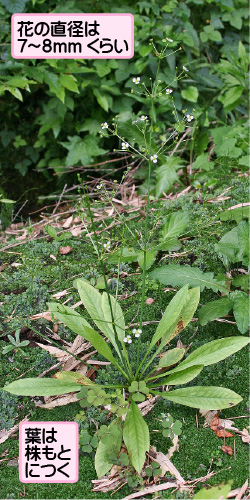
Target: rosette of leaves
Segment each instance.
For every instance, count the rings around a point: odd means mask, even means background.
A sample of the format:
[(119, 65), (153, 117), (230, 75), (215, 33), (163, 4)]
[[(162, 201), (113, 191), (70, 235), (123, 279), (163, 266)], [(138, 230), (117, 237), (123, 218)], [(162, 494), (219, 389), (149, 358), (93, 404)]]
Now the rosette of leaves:
[[(99, 385), (87, 378), (76, 373), (60, 372), (56, 378), (24, 378), (16, 380), (3, 388), (4, 390), (17, 395), (48, 396), (79, 392), (84, 400), (83, 405), (105, 406), (109, 403), (123, 407), (128, 406), (125, 420), (123, 421), (117, 408), (112, 406), (117, 415), (106, 431), (102, 430), (95, 458), (95, 465), (98, 477), (107, 473), (112, 468), (112, 461), (107, 457), (114, 452), (118, 457), (123, 442), (126, 446), (130, 462), (139, 474), (144, 466), (146, 452), (149, 451), (150, 441), (149, 429), (137, 404), (146, 394), (157, 395), (175, 403), (191, 407), (212, 410), (228, 408), (237, 404), (242, 400), (241, 396), (226, 388), (220, 387), (193, 386), (174, 389), (175, 385), (184, 385), (192, 380), (207, 366), (217, 363), (246, 346), (250, 342), (247, 337), (237, 336), (218, 339), (200, 347), (184, 358), (185, 352), (180, 348), (169, 349), (156, 364), (157, 357), (166, 347), (191, 321), (199, 302), (200, 294), (200, 287), (189, 289), (188, 283), (180, 289), (168, 305), (159, 323), (142, 360), (133, 369), (127, 348), (123, 340), (125, 336), (125, 319), (120, 305), (113, 296), (105, 292), (101, 293), (88, 283), (79, 281), (77, 283), (81, 300), (96, 326), (95, 330), (83, 316), (68, 306), (55, 303), (49, 304), (51, 313), (69, 328), (92, 344), (95, 350), (121, 373), (121, 384), (114, 383)], [(123, 400), (121, 395), (116, 394), (117, 389), (129, 395), (127, 401)], [(138, 353), (143, 339), (138, 338)], [(168, 385), (168, 392), (161, 388)], [(113, 395), (105, 392), (111, 390)]]
[(164, 437), (168, 437), (172, 440), (173, 440), (175, 435), (179, 436), (181, 434), (182, 430), (182, 423), (178, 420), (174, 421), (172, 417), (173, 416), (169, 416), (164, 420), (162, 422), (163, 431), (162, 433)]

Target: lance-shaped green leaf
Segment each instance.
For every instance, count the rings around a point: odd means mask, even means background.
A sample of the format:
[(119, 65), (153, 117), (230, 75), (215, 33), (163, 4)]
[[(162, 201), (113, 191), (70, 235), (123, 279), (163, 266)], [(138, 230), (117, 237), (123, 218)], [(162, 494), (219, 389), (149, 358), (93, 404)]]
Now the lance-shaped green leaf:
[(73, 382), (68, 382), (64, 380), (59, 380), (52, 378), (28, 378), (24, 379), (17, 380), (2, 388), (6, 391), (16, 395), (27, 396), (53, 396), (65, 394), (81, 390), (81, 385), (77, 383)]
[(250, 339), (246, 337), (236, 336), (238, 337), (232, 337), (224, 338), (209, 342), (204, 345), (200, 347), (192, 353), (182, 362), (175, 368), (170, 373), (174, 373), (184, 369), (189, 366), (198, 365), (202, 365), (206, 366), (214, 364), (228, 357), (241, 349), (247, 345), (250, 341)]
[(242, 401), (242, 397), (233, 391), (226, 388), (221, 387), (205, 386), (197, 386), (195, 387), (189, 387), (181, 389), (177, 389), (166, 393), (160, 393), (161, 396), (175, 403), (184, 405), (195, 408), (211, 410), (216, 410), (220, 409), (229, 408), (237, 404)]
[(167, 334), (171, 335), (172, 331), (174, 330), (179, 319), (180, 314), (188, 300), (189, 294), (188, 285), (186, 285), (178, 291), (167, 307), (155, 332), (150, 344), (150, 349), (164, 336), (165, 338)]
[(91, 328), (91, 325), (78, 313), (73, 309), (67, 306), (62, 305), (58, 303), (50, 302), (48, 305), (50, 311), (57, 319), (63, 323), (69, 328), (76, 333), (84, 337), (84, 326)]
[(170, 374), (164, 381), (164, 385), (179, 385), (188, 383), (196, 377), (197, 377), (203, 368), (204, 365), (195, 365), (193, 366), (192, 366), (177, 372), (177, 373)]
[(194, 313), (196, 310), (199, 302), (200, 294), (200, 288), (196, 287), (187, 291), (187, 299), (179, 315), (174, 328), (172, 328), (164, 334), (163, 334), (160, 346), (157, 352), (161, 351), (163, 347), (173, 339), (177, 335), (187, 326), (193, 317)]
[[(114, 319), (117, 333), (119, 340), (122, 341), (125, 336), (125, 322), (123, 313), (121, 308), (119, 304), (112, 295), (109, 295)], [(115, 333), (112, 324), (112, 319), (109, 302), (108, 298), (108, 294), (105, 292), (103, 292), (102, 297), (102, 308), (104, 317), (113, 333), (113, 337)]]
[(138, 407), (134, 401), (132, 401), (128, 412), (125, 421), (123, 431), (123, 438), (129, 454), (131, 462), (136, 471), (140, 474), (145, 461), (145, 454), (149, 449), (150, 442), (148, 426), (142, 416), (141, 412)]
[(80, 297), (83, 304), (92, 318), (97, 327), (101, 330), (114, 346), (117, 352), (119, 352), (114, 336), (111, 323), (107, 323), (103, 310), (102, 305), (102, 296), (99, 291), (89, 284), (90, 283), (81, 282), (81, 280), (77, 280), (77, 285)]
[(116, 366), (117, 366), (117, 362), (114, 357), (109, 346), (106, 341), (101, 335), (91, 328), (87, 327), (84, 327), (84, 331), (85, 337), (93, 346), (97, 351), (109, 361)]
[(185, 354), (185, 348), (175, 348), (170, 350), (161, 357), (159, 362), (158, 367), (160, 367), (162, 368), (171, 366), (175, 364), (181, 360)]
[(62, 371), (57, 373), (53, 376), (57, 379), (62, 380), (69, 382), (74, 382), (87, 386), (91, 386), (95, 385), (94, 382), (87, 377), (81, 374), (81, 373), (69, 371)]
[[(91, 325), (75, 311), (69, 307), (54, 303), (49, 303), (50, 310), (56, 317), (58, 319), (75, 332), (83, 337), (93, 345), (93, 347), (109, 361), (116, 366), (118, 365), (106, 341), (101, 335), (91, 328)], [(57, 312), (57, 308), (58, 309), (65, 312)]]

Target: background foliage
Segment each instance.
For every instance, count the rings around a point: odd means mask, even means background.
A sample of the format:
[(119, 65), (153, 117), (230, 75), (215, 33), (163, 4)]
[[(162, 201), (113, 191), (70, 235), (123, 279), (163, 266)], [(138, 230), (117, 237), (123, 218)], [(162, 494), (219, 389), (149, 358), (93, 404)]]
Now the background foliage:
[[(117, 141), (109, 141), (100, 135), (100, 123), (112, 120), (118, 113), (128, 135), (133, 132), (131, 121), (140, 111), (150, 116), (150, 110), (145, 108), (139, 95), (131, 92), (133, 76), (141, 76), (144, 81), (155, 77), (157, 62), (150, 42), (151, 38), (159, 50), (166, 45), (166, 37), (174, 41), (168, 45), (166, 54), (170, 54), (162, 65), (158, 78), (166, 85), (173, 84), (173, 101), (163, 95), (156, 104), (158, 121), (154, 123), (154, 131), (160, 140), (165, 140), (168, 128), (175, 124), (173, 112), (175, 107), (180, 118), (184, 110), (188, 113), (195, 113), (196, 125), (192, 133), (192, 138), (183, 155), (184, 165), (194, 161), (194, 170), (208, 166), (207, 159), (209, 142), (212, 135), (216, 145), (215, 154), (222, 165), (229, 155), (242, 170), (249, 164), (244, 140), (247, 134), (244, 123), (247, 110), (246, 98), (247, 90), (246, 74), (248, 63), (246, 52), (248, 37), (248, 9), (247, 0), (202, 0), (137, 2), (118, 0), (115, 4), (109, 0), (92, 2), (25, 0), (0, 0), (0, 51), (1, 55), (0, 76), (0, 108), (3, 121), (0, 132), (1, 177), (2, 191), (20, 204), (28, 197), (31, 208), (38, 195), (59, 192), (67, 181), (68, 187), (76, 182), (76, 173), (68, 173), (71, 166), (89, 165), (101, 161), (110, 148), (118, 146)], [(135, 53), (132, 60), (16, 60), (11, 57), (10, 36), (10, 16), (16, 12), (131, 12), (135, 17)], [(156, 170), (155, 182), (159, 184), (155, 194), (160, 195), (161, 172)], [(227, 143), (223, 142), (226, 125), (235, 125), (230, 130)], [(172, 82), (182, 71), (183, 64), (189, 70), (180, 80)], [(139, 179), (144, 177), (143, 167), (137, 174)], [(164, 187), (166, 191), (172, 185), (165, 182)], [(213, 161), (208, 167), (213, 170)]]

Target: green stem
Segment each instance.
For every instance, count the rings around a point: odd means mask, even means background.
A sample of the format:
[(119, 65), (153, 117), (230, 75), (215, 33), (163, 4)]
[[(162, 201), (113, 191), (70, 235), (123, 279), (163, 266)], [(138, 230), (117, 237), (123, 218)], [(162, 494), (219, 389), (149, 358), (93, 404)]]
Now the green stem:
[[(115, 322), (110, 296), (107, 283), (104, 266), (102, 257), (99, 251), (97, 234), (96, 234), (92, 211), (91, 211), (89, 199), (87, 193), (86, 194), (86, 201), (87, 207), (91, 221), (91, 224), (94, 235), (96, 246), (99, 261), (100, 261), (102, 272), (104, 278), (105, 288), (107, 293), (110, 311), (111, 315), (112, 325), (114, 332), (118, 353), (123, 364), (125, 372), (126, 372), (126, 379), (129, 380), (130, 378), (128, 372), (127, 374), (127, 369), (125, 361), (125, 359), (123, 356), (122, 351), (120, 347), (120, 341), (119, 341)], [(121, 372), (121, 367), (119, 367), (119, 368)]]
[[(152, 162), (149, 158), (148, 163), (149, 163), (148, 172), (147, 198), (146, 213), (145, 225), (144, 236), (144, 246), (143, 250), (144, 254), (143, 264), (142, 285), (142, 289), (141, 306), (139, 327), (142, 329), (142, 325), (144, 305), (145, 292), (146, 270), (146, 266), (147, 244), (148, 228), (149, 208), (150, 187), (151, 175), (151, 166)], [(153, 132), (152, 125), (153, 118), (154, 114), (154, 99), (155, 95), (154, 94), (158, 84), (157, 80), (160, 67), (160, 60), (159, 58), (157, 71), (155, 80), (150, 97), (151, 97), (151, 117), (152, 115), (150, 130), (149, 145), (149, 149), (148, 153), (150, 158), (151, 154), (152, 132)], [(139, 364), (139, 357), (141, 342), (141, 335), (138, 340), (137, 347), (137, 367)], [(138, 376), (139, 370), (138, 367), (135, 376), (136, 380)]]

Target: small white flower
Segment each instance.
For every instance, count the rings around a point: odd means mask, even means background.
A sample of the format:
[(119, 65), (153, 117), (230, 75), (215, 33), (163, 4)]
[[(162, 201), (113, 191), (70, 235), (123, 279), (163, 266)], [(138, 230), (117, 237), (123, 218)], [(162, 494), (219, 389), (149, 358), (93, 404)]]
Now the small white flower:
[(103, 244), (103, 246), (106, 250), (110, 250), (111, 243), (109, 240), (107, 243)]
[(187, 121), (190, 122), (194, 119), (194, 116), (192, 115), (187, 114), (186, 117)]
[(108, 127), (108, 123), (106, 122), (102, 124), (101, 125), (102, 130), (103, 129), (107, 129)]
[(152, 159), (153, 163), (157, 163), (158, 159), (157, 161), (158, 156), (155, 154), (151, 156), (150, 159), (151, 161)]
[(123, 342), (131, 344), (129, 343), (132, 343), (132, 340), (130, 335), (127, 335), (127, 337), (124, 337)]
[(140, 83), (140, 77), (137, 77), (132, 79), (133, 83), (138, 84)]
[(138, 122), (138, 120), (134, 120), (133, 122), (132, 120), (132, 125), (133, 125)]
[(99, 190), (102, 189), (103, 185), (102, 184), (98, 184), (100, 185), (97, 185), (97, 189)]
[(125, 150), (129, 148), (129, 143), (122, 142), (121, 147), (122, 145), (122, 150)]
[(185, 68), (187, 67), (183, 65), (183, 70), (187, 72), (190, 70), (187, 68)]
[(170, 42), (171, 44), (173, 41), (173, 39), (166, 37), (166, 40)]
[(141, 121), (145, 121), (149, 118), (147, 116), (143, 115), (140, 117)]
[(167, 87), (166, 92), (167, 95), (172, 93), (173, 91), (174, 90), (168, 88)]
[(142, 330), (140, 329), (133, 329), (132, 332), (136, 338), (139, 338), (142, 332)]

